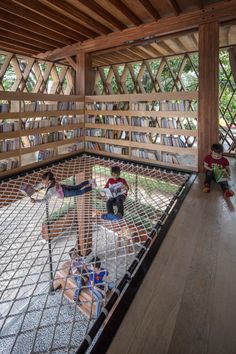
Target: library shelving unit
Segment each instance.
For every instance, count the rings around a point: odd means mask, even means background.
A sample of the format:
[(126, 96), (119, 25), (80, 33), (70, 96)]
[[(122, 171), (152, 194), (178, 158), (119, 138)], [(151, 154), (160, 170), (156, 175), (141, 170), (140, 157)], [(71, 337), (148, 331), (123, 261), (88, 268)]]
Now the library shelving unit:
[(33, 93), (11, 92), (1, 92), (0, 133), (0, 173), (1, 177), (20, 172), (29, 168), (33, 168), (75, 154), (84, 150), (84, 98), (80, 96), (66, 95)]
[(85, 151), (88, 152), (106, 156), (111, 156), (129, 160), (137, 161), (186, 170), (197, 171), (197, 158), (198, 152), (197, 145), (198, 129), (197, 119), (198, 91), (182, 91), (180, 92), (167, 92), (140, 94), (132, 94), (89, 96), (85, 96)]

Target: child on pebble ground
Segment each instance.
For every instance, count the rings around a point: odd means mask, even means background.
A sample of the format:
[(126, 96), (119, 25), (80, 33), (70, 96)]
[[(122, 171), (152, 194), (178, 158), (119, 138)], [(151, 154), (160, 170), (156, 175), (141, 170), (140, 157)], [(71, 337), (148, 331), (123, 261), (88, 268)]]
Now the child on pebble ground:
[(96, 188), (96, 180), (94, 179), (84, 181), (81, 183), (77, 185), (64, 185), (57, 182), (52, 172), (48, 171), (49, 172), (45, 172), (42, 176), (42, 182), (40, 183), (36, 186), (34, 188), (36, 191), (42, 188), (45, 188), (46, 190), (44, 198), (40, 199), (36, 199), (31, 197), (31, 201), (32, 203), (41, 202), (45, 201), (44, 202), (48, 201), (51, 197), (55, 196), (62, 199), (63, 198), (76, 196), (85, 194), (85, 193), (89, 192), (94, 188)]
[(230, 170), (229, 163), (228, 159), (222, 156), (223, 154), (223, 146), (220, 144), (213, 144), (211, 147), (211, 153), (205, 157), (204, 162), (204, 167), (206, 171), (205, 176), (205, 180), (204, 185), (203, 192), (206, 193), (210, 192), (210, 187), (212, 180), (215, 180), (220, 186), (223, 192), (225, 198), (233, 197), (234, 193), (229, 187), (229, 185), (227, 179), (220, 181), (217, 182), (215, 174), (215, 169), (219, 170), (223, 172), (226, 172), (226, 175), (230, 176)]

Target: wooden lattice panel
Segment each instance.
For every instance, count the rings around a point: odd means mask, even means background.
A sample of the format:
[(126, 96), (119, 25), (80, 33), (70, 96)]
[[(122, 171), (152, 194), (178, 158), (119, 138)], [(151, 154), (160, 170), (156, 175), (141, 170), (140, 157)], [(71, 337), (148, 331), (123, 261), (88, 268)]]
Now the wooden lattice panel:
[(39, 93), (58, 94), (65, 94), (69, 95), (74, 93), (74, 74), (73, 69), (69, 66), (64, 65), (29, 57), (4, 51), (0, 51), (0, 90), (7, 91), (15, 91)]

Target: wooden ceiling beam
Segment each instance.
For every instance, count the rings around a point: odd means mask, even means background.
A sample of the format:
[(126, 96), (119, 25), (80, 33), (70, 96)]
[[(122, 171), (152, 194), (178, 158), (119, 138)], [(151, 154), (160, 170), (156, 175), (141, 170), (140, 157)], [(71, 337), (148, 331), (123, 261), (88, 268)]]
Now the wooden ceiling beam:
[(29, 52), (37, 54), (39, 51), (38, 49), (33, 46), (25, 44), (23, 44), (13, 40), (12, 39), (9, 44), (9, 40), (7, 38), (0, 36), (0, 43), (3, 43), (5, 46), (10, 45), (10, 47), (15, 47), (22, 50), (22, 53), (25, 50)]
[(135, 41), (139, 41), (139, 43), (143, 40), (148, 37), (148, 40), (158, 40), (158, 37), (168, 35), (184, 32), (191, 30), (197, 29), (199, 25), (205, 23), (213, 21), (213, 20), (221, 22), (229, 21), (235, 19), (236, 7), (236, 0), (232, 0), (229, 2), (220, 2), (215, 4), (213, 8), (210, 6), (205, 7), (204, 15), (201, 9), (186, 13), (181, 13), (177, 18), (176, 16), (164, 17), (157, 22), (148, 23), (141, 26), (127, 29), (121, 32), (112, 33), (106, 36), (101, 36), (94, 39), (85, 41), (81, 44), (79, 43), (46, 53), (42, 53), (39, 57), (52, 60), (58, 60), (68, 56), (72, 56), (81, 50), (88, 52), (103, 50), (113, 48), (124, 45), (130, 46), (130, 42), (135, 45)]
[(181, 9), (177, 1), (178, 0), (168, 0), (168, 2), (174, 11), (175, 15), (177, 16), (181, 13)]
[(28, 49), (23, 49), (20, 47), (13, 45), (9, 43), (7, 45), (5, 42), (1, 42), (0, 40), (0, 48), (8, 52), (12, 52), (16, 54), (26, 55), (30, 56), (38, 54), (37, 53), (36, 51)]
[[(68, 13), (74, 17), (78, 20), (83, 22), (83, 24), (86, 24), (92, 27), (96, 31), (103, 34), (107, 34), (111, 32), (111, 30), (107, 27), (94, 19), (80, 10), (76, 7), (64, 1), (52, 0), (46, 0), (49, 4), (53, 4), (56, 8), (59, 8), (64, 11)], [(87, 28), (88, 31), (92, 31), (91, 30)]]
[(78, 69), (76, 61), (71, 57), (67, 57), (66, 60), (69, 65), (76, 71)]
[(5, 22), (16, 25), (24, 29), (29, 27), (31, 32), (34, 33), (46, 36), (51, 39), (54, 40), (54, 39), (59, 42), (65, 45), (66, 44), (70, 44), (74, 43), (74, 41), (64, 36), (38, 25), (24, 19), (16, 16), (1, 9), (0, 14), (0, 19)]
[[(5, 38), (11, 41), (12, 44), (15, 39), (16, 41), (21, 43), (26, 44), (27, 42), (26, 38), (20, 34), (13, 33), (8, 31), (4, 29), (1, 29), (0, 32), (1, 37)], [(50, 50), (56, 48), (49, 45), (48, 45), (44, 43), (35, 41), (36, 40), (31, 39), (28, 43), (38, 49), (38, 53), (39, 52), (43, 50)]]
[(9, 42), (9, 38), (2, 36), (2, 34), (0, 31), (0, 41), (2, 42), (9, 43), (21, 47), (25, 49), (29, 49), (35, 51), (37, 53), (38, 53), (45, 49), (39, 46), (35, 46), (30, 43), (20, 41), (15, 38), (17, 37), (12, 38)]
[(51, 10), (50, 8), (38, 2), (33, 1), (29, 0), (12, 0), (19, 5), (36, 13), (56, 22), (57, 23), (62, 25), (74, 31), (79, 33), (84, 36), (84, 39), (88, 38), (92, 38), (98, 35), (97, 34), (97, 33), (84, 26), (79, 24), (71, 19), (70, 19), (65, 16), (64, 17), (57, 13), (52, 11)]
[(156, 20), (159, 20), (161, 17), (159, 13), (152, 4), (149, 0), (139, 0), (139, 1), (150, 15)]
[(33, 33), (29, 31), (14, 25), (15, 24), (10, 24), (0, 20), (0, 27), (1, 31), (4, 30), (5, 30), (10, 33), (14, 34), (18, 34), (25, 38), (25, 41), (30, 40), (30, 41), (33, 40), (38, 42), (42, 44), (46, 44), (54, 48), (62, 47), (63, 43), (58, 42), (49, 38), (48, 37), (39, 35), (40, 34)]
[(114, 27), (119, 30), (123, 30), (124, 29), (128, 27), (120, 21), (110, 13), (104, 9), (104, 8), (94, 1), (83, 0), (79, 0), (77, 1), (91, 10), (96, 14), (98, 15)]
[(131, 21), (131, 23), (137, 26), (141, 25), (143, 23), (140, 18), (137, 17), (122, 1), (123, 0), (110, 0), (110, 3), (127, 18)]
[(83, 41), (86, 37), (74, 31), (68, 29), (48, 19), (46, 20), (44, 17), (40, 16), (34, 12), (25, 8), (23, 8), (15, 3), (14, 4), (12, 0), (7, 0), (9, 1), (4, 2), (6, 1), (1, 2), (1, 13), (3, 9), (4, 10), (9, 13), (13, 14), (16, 17), (22, 18), (38, 26), (42, 26), (48, 30), (54, 31), (59, 34), (64, 36), (75, 40), (76, 41)]

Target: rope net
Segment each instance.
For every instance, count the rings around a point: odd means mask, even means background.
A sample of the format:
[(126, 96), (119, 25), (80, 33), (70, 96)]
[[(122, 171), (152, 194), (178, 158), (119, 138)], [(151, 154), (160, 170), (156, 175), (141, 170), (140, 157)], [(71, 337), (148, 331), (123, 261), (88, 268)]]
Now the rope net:
[[(1, 271), (0, 282), (0, 353), (74, 353), (129, 267), (153, 228), (166, 211), (170, 203), (182, 190), (189, 175), (176, 172), (147, 167), (84, 155), (54, 165), (1, 183), (0, 188), (0, 267)], [(59, 199), (55, 197), (51, 198), (48, 203), (43, 202), (32, 204), (29, 197), (24, 197), (19, 190), (24, 183), (34, 185), (40, 182), (42, 174), (47, 170), (52, 171), (58, 182), (70, 185), (77, 184), (87, 179), (96, 179), (97, 187), (81, 196)], [(124, 204), (124, 217), (117, 221), (103, 220), (101, 216), (106, 212), (106, 205), (99, 192), (111, 175), (110, 168), (115, 165), (121, 166), (121, 176), (127, 180), (130, 190)], [(101, 284), (96, 284), (94, 276), (97, 265), (104, 274)], [(37, 198), (44, 196), (44, 192), (39, 190)]]

